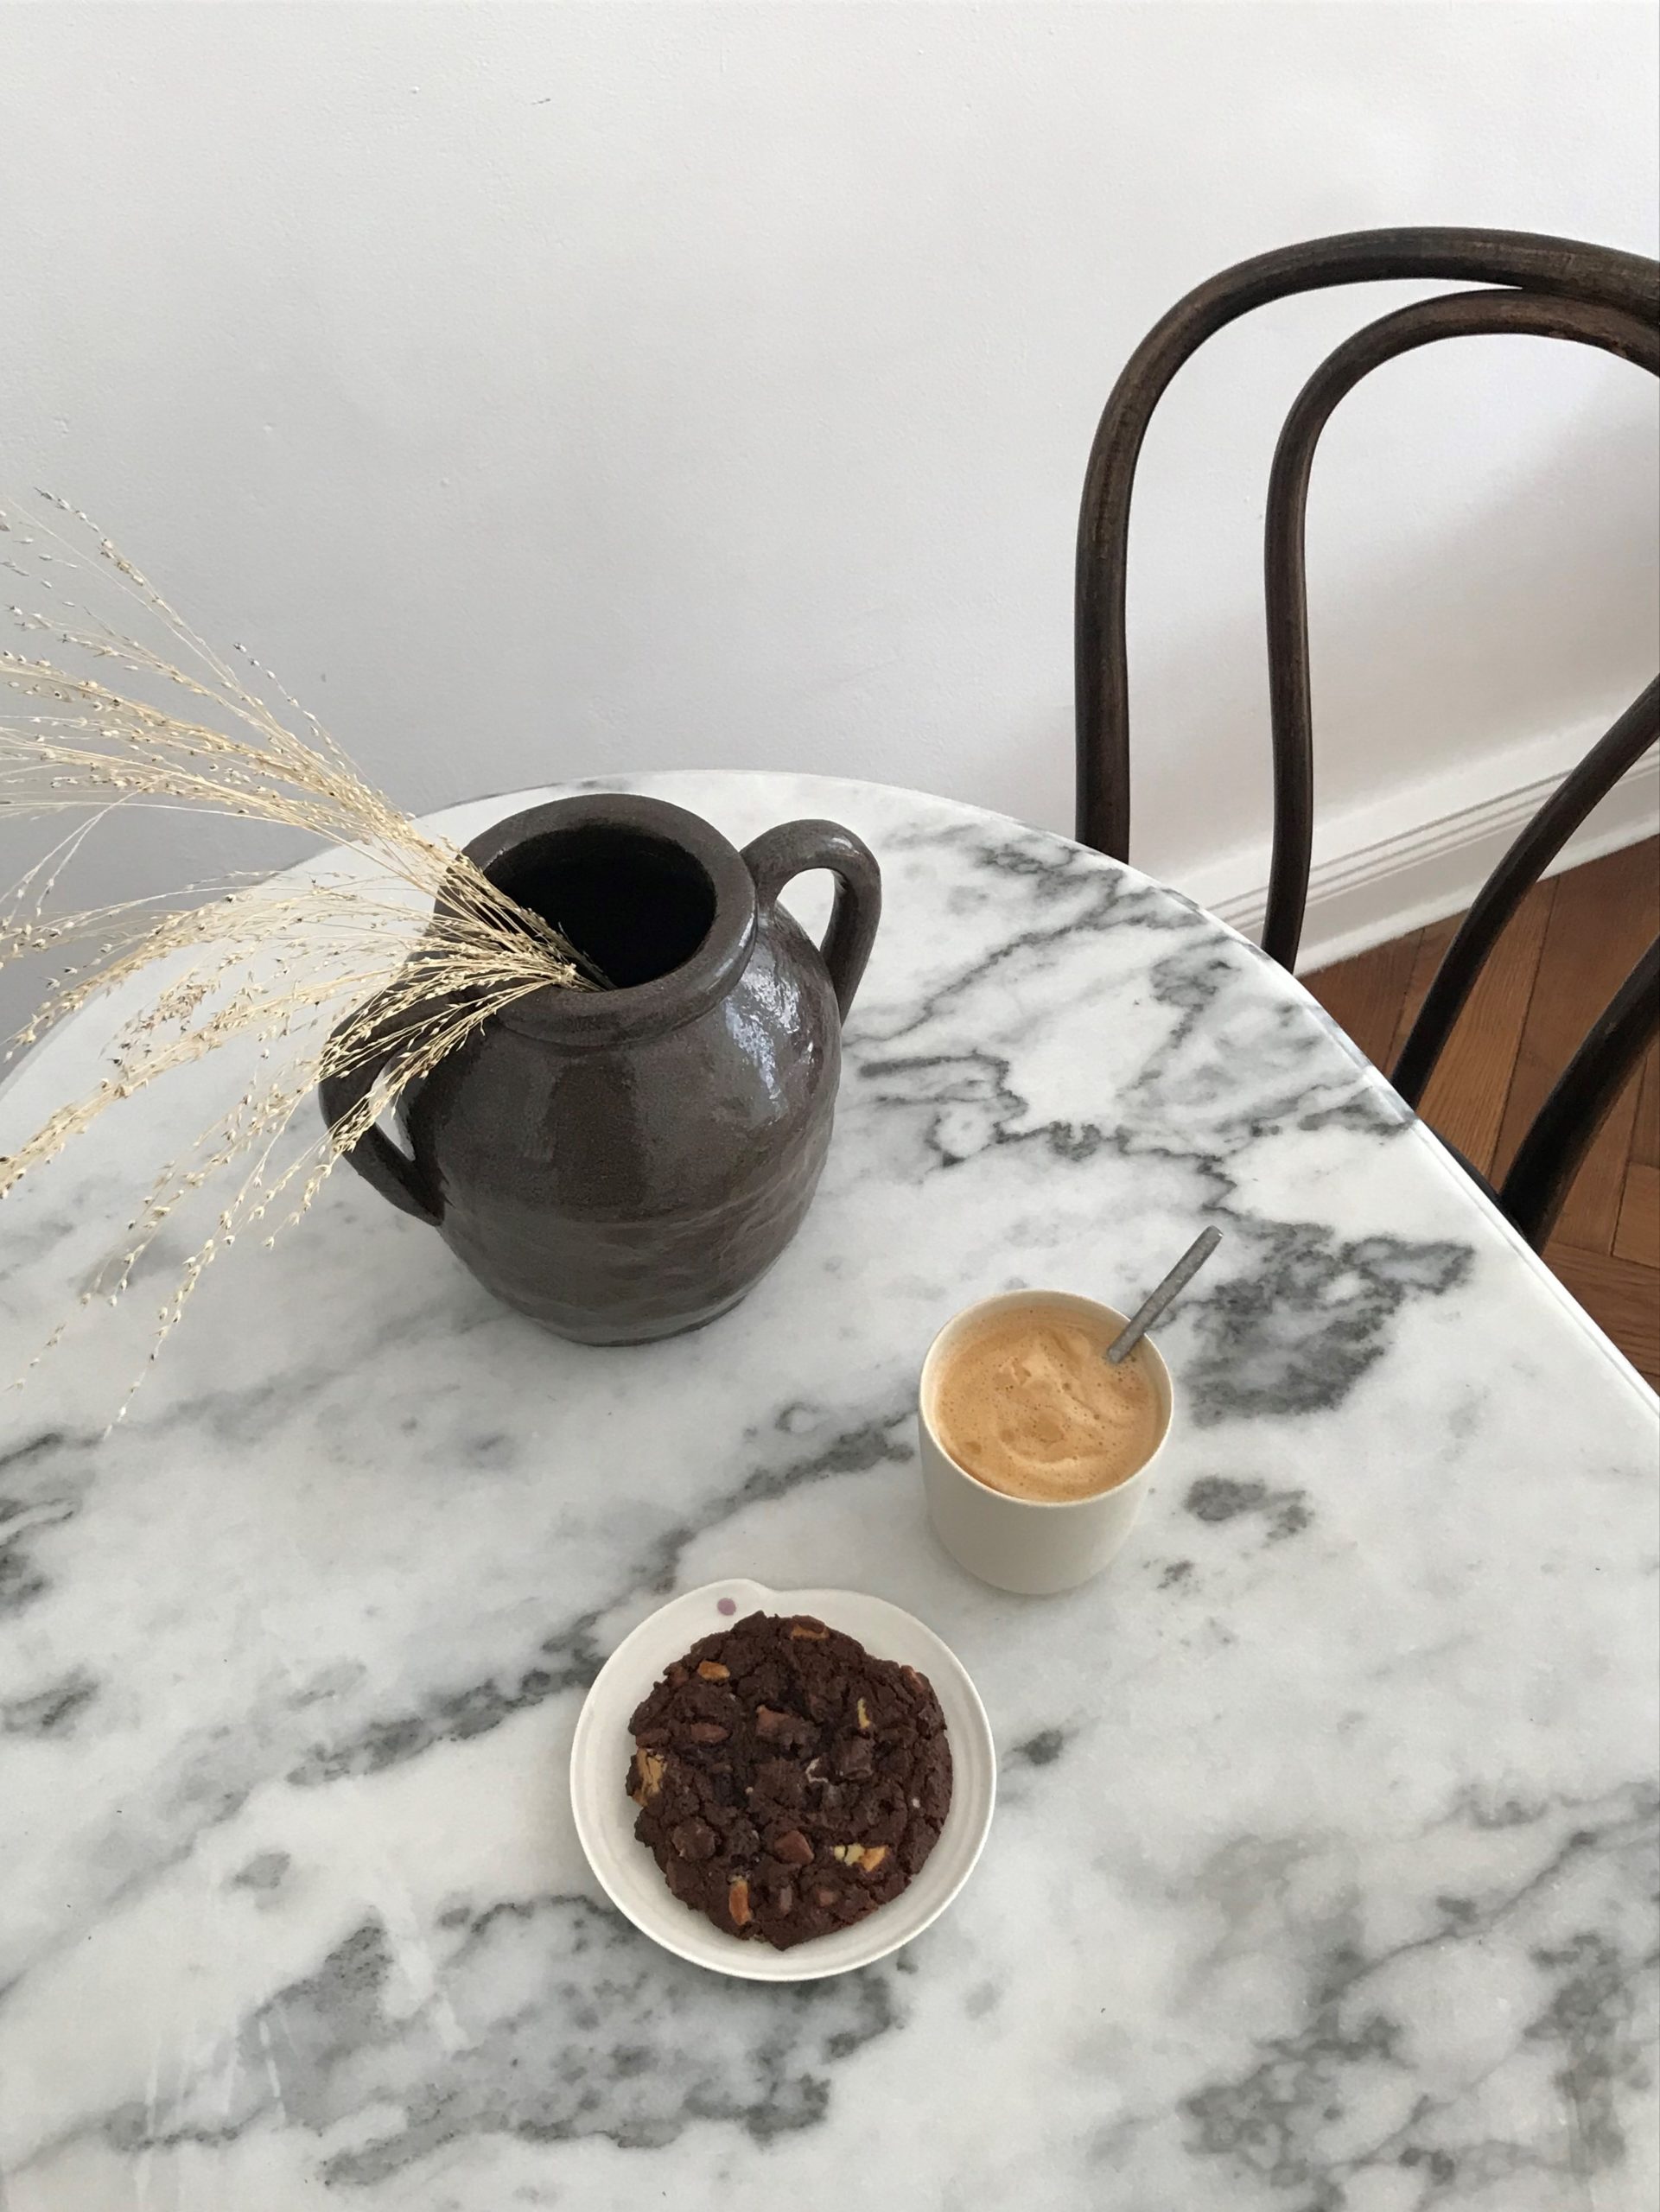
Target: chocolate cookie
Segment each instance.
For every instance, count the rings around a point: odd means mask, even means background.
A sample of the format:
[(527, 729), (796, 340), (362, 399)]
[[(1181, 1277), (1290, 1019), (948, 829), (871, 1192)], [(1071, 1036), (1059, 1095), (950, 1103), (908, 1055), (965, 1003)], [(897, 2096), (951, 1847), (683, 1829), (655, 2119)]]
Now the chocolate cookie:
[(701, 1640), (661, 1678), (629, 1723), (637, 1745), (625, 1786), (640, 1808), (634, 1832), (652, 1850), (673, 1894), (726, 1932), (785, 1948), (857, 1921), (900, 1893), (932, 1853), (951, 1801), (951, 1760), (940, 1707), (928, 1680), (913, 1669), (871, 1657), (858, 1642), (809, 1617), (780, 1618), (758, 1612)]

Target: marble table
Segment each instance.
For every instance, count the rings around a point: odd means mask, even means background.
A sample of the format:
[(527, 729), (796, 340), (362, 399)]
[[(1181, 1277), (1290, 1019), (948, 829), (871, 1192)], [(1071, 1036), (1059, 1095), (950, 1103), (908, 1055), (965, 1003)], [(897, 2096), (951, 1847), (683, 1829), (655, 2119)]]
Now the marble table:
[[(5, 2212), (516, 2212), (516, 2208), (1078, 2212), (1634, 2212), (1655, 2202), (1656, 1401), (1294, 982), (1182, 898), (1050, 835), (920, 795), (827, 779), (708, 774), (640, 779), (740, 838), (801, 813), (841, 817), (881, 855), (887, 915), (850, 1028), (836, 1144), (805, 1231), (743, 1306), (703, 1333), (637, 1351), (573, 1348), (494, 1306), (430, 1235), (342, 1173), (298, 1230), (218, 1267), (117, 1430), (103, 1429), (149, 1341), (155, 1300), (95, 1313), (7, 1404), (0, 1464), (0, 2191)], [(951, 1912), (906, 1951), (855, 1976), (790, 1988), (716, 1979), (659, 1952), (602, 1901), (573, 1837), (564, 1767), (582, 1691), (610, 1648), (667, 1592), (731, 1574), (871, 1590), (925, 1618), (974, 1672), (999, 1740), (1002, 1795), (986, 1858)], [(1131, 1295), (1209, 1220), (1226, 1242), (1163, 1336), (1186, 1414), (1133, 1544), (1104, 1581), (1058, 1600), (1010, 1599), (966, 1579), (930, 1540), (913, 1465), (913, 1378), (932, 1332), (960, 1303), (1025, 1282)], [(228, 1096), (223, 1069), (127, 1109), (6, 1206), (3, 1336), (14, 1370), (97, 1261), (150, 1167)], [(13, 1141), (96, 1066), (101, 1033), (85, 1020), (27, 1063), (0, 1107)], [(461, 838), (525, 799), (442, 817)], [(140, 1287), (166, 1294), (176, 1248)]]

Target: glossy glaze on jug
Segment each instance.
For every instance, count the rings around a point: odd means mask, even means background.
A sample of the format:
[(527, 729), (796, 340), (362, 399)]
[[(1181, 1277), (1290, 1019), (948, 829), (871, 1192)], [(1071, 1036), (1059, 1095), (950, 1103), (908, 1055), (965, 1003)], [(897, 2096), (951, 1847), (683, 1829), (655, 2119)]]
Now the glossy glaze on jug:
[[(737, 1302), (789, 1243), (812, 1198), (830, 1140), (839, 1071), (841, 1022), (868, 958), (880, 911), (880, 873), (862, 842), (831, 823), (794, 823), (766, 833), (741, 854), (700, 818), (656, 799), (599, 795), (556, 802), (504, 821), (467, 849), (503, 887), (554, 922), (603, 969), (615, 988), (586, 994), (549, 988), (493, 1016), (405, 1096), (399, 1116), (409, 1154), (374, 1130), (347, 1157), (392, 1202), (434, 1225), (478, 1278), (506, 1301), (563, 1335), (592, 1343), (635, 1343), (702, 1325)], [(822, 954), (775, 899), (790, 876), (820, 866), (837, 877), (836, 906)], [(325, 1084), (323, 1109), (332, 1122), (347, 1109), (366, 1076)]]

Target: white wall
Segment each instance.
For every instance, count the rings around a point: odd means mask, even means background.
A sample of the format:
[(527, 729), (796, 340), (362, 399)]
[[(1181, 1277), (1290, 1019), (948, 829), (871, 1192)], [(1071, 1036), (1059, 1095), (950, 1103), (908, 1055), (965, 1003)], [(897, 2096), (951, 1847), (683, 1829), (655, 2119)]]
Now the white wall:
[[(1372, 223), (1472, 223), (1556, 232), (1656, 251), (1655, 16), (1625, 5), (614, 6), (0, 7), (0, 484), (51, 486), (91, 510), (212, 636), (248, 640), (411, 808), (563, 776), (684, 763), (820, 766), (930, 787), (1064, 826), (1070, 823), (1070, 575), (1077, 493), (1097, 412), (1126, 353), (1180, 291), (1231, 260), (1293, 238)], [(1641, 372), (1573, 348), (1494, 338), (1396, 363), (1348, 404), (1319, 461), (1310, 531), (1322, 807), (1400, 829), (1426, 776), (1447, 770), (1479, 796), (1550, 760), (1639, 689), (1655, 658), (1655, 391)], [(1139, 861), (1218, 895), (1252, 881), (1268, 818), (1257, 540), (1266, 462), (1284, 406), (1317, 357), (1357, 321), (1354, 297), (1288, 302), (1225, 334), (1183, 374), (1148, 442), (1132, 551)], [(225, 848), (156, 823), (80, 881), (88, 898), (184, 880), (225, 861)]]

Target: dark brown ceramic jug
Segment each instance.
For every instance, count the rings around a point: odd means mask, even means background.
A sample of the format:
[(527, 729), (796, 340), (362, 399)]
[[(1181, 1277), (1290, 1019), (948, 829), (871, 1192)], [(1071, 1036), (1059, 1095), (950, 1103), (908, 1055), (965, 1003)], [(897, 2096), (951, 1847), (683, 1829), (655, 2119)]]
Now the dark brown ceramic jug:
[[(433, 1225), (479, 1279), (505, 1300), (563, 1336), (594, 1344), (637, 1343), (699, 1326), (735, 1304), (784, 1249), (806, 1211), (827, 1153), (840, 1068), (840, 1028), (868, 957), (881, 910), (878, 864), (860, 839), (830, 822), (802, 821), (771, 830), (741, 852), (695, 814), (652, 798), (602, 794), (550, 802), (504, 821), (470, 844), (468, 854), (506, 892), (552, 921), (614, 985), (588, 993), (549, 987), (491, 1018), (404, 1096), (398, 1115), (409, 1152), (374, 1128), (347, 1155), (360, 1174), (398, 1207)], [(836, 876), (835, 904), (822, 952), (776, 901), (792, 876), (819, 868)], [(327, 1081), (321, 1103), (331, 1126), (362, 1096), (369, 1074)]]

